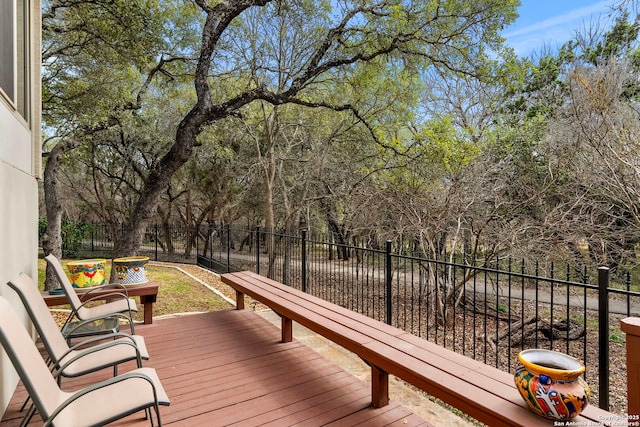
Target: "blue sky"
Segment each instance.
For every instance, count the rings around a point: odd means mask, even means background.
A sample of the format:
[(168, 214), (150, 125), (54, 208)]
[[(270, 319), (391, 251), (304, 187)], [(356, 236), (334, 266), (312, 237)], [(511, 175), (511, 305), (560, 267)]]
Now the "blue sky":
[(521, 0), (521, 5), (518, 10), (520, 17), (509, 27), (503, 31), (503, 35), (520, 56), (527, 56), (545, 46), (555, 49), (571, 38), (574, 33), (598, 18), (606, 19), (611, 5), (619, 3), (619, 0)]

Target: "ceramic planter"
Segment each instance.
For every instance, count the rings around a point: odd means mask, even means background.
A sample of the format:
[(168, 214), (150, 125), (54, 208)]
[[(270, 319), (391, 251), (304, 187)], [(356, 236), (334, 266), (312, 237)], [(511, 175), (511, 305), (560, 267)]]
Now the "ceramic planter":
[(149, 259), (148, 257), (138, 256), (133, 256), (129, 257), (117, 258), (113, 260), (113, 267), (116, 273), (117, 282), (124, 285), (133, 285), (146, 283), (148, 280), (147, 266)]
[(550, 350), (540, 349), (530, 349), (519, 352), (518, 359), (520, 364), (515, 373), (515, 383), (520, 393), (530, 408), (536, 413), (544, 418), (556, 420), (566, 420), (578, 416), (587, 405), (590, 395), (589, 387), (582, 377), (585, 367), (580, 361), (566, 354)]
[(81, 290), (88, 288), (105, 284), (105, 269), (106, 259), (86, 259), (84, 260), (71, 261), (67, 263), (67, 268), (70, 274), (70, 280), (74, 288)]

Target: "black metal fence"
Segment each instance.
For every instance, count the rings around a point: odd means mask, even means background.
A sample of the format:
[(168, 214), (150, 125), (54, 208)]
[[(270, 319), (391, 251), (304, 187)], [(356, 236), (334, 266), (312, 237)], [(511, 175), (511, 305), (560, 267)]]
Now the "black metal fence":
[[(427, 259), (402, 250), (403, 245), (383, 242), (377, 246), (336, 244), (329, 236), (312, 236), (303, 231), (298, 233), (271, 232), (260, 228), (206, 225), (197, 230), (153, 225), (147, 230), (140, 254), (147, 254), (154, 260), (195, 263), (220, 273), (231, 271), (250, 270), (397, 327), (460, 353), (507, 371), (514, 372), (518, 352), (525, 348), (548, 348), (570, 354), (585, 362), (587, 369), (585, 378), (593, 390), (591, 403), (618, 413), (626, 413), (626, 377), (624, 335), (619, 328), (620, 318), (640, 315), (640, 288), (632, 284), (631, 274), (602, 268), (587, 269), (541, 263), (529, 264), (508, 258), (489, 261), (463, 259), (448, 255), (435, 259)], [(76, 249), (79, 256), (91, 255), (110, 256), (113, 245), (113, 227), (93, 224), (84, 228)]]
[(566, 266), (561, 269), (552, 263), (527, 265), (509, 258), (490, 261), (457, 259), (450, 254), (438, 259), (426, 259), (393, 251), (392, 242), (386, 242), (378, 248), (335, 244), (327, 238), (309, 237), (306, 232), (294, 233), (271, 232), (258, 228), (209, 226), (200, 230), (198, 244), (198, 264), (219, 272), (250, 270), (395, 326), (460, 353), (507, 371), (514, 372), (518, 352), (525, 348), (548, 348), (570, 354), (585, 362), (587, 369), (585, 378), (593, 389), (592, 404), (621, 413), (626, 411), (626, 382), (624, 337), (619, 328), (619, 319), (640, 315), (640, 291), (632, 285), (630, 273), (613, 272), (603, 267), (590, 271)]
[[(196, 264), (196, 230), (188, 227), (171, 225), (166, 227), (156, 224), (146, 228), (142, 244), (139, 248), (138, 255), (147, 255), (151, 260), (160, 261), (179, 262)], [(114, 236), (122, 227), (122, 225), (86, 223), (77, 223), (66, 226), (63, 230), (63, 257), (78, 258), (92, 256), (111, 257), (114, 245)]]

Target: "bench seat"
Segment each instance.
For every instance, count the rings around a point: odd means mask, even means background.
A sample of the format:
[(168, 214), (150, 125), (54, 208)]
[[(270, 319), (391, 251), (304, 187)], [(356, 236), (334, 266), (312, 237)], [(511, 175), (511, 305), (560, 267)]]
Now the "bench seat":
[[(372, 404), (375, 408), (388, 404), (388, 374), (393, 375), (436, 397), (476, 419), (491, 426), (552, 426), (554, 421), (546, 420), (534, 414), (527, 406), (514, 385), (513, 375), (467, 357), (386, 324), (254, 273), (246, 272), (222, 274), (222, 281), (236, 290), (237, 309), (244, 309), (244, 294), (272, 308), (282, 319), (282, 341), (292, 341), (292, 321), (298, 323), (354, 353), (371, 366), (372, 388)], [(581, 415), (571, 421), (584, 425), (606, 425), (605, 420), (617, 419), (613, 414), (589, 405)]]

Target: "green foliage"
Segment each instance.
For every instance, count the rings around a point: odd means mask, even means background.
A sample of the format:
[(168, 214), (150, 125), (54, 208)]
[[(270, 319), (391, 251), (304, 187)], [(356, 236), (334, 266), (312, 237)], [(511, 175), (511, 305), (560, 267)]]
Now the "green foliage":
[(135, 93), (144, 80), (143, 75), (165, 49), (167, 40), (163, 36), (168, 14), (173, 2), (150, 0), (99, 0), (91, 2), (63, 2), (59, 0), (43, 1), (43, 118), (49, 132), (60, 134), (75, 128), (90, 128), (102, 125), (119, 109), (129, 103), (136, 102)]
[(39, 219), (38, 228), (38, 239), (41, 241), (46, 231), (47, 223), (47, 219), (45, 218), (41, 218)]
[(450, 117), (437, 117), (430, 120), (424, 125), (422, 129), (415, 137), (418, 140), (424, 151), (424, 155), (432, 165), (440, 168), (448, 175), (455, 174), (475, 159), (479, 153), (481, 148), (477, 144), (473, 143), (466, 133), (474, 131), (471, 129), (460, 129), (455, 127), (452, 122)]
[(611, 334), (608, 341), (619, 344), (624, 344), (625, 342), (625, 338), (622, 336), (615, 334)]
[(640, 29), (640, 21), (636, 18), (635, 22), (629, 22), (629, 13), (625, 11), (621, 16), (617, 17), (614, 25), (602, 38), (595, 46), (586, 48), (582, 56), (594, 66), (603, 61), (607, 61), (613, 58), (619, 58), (629, 56), (635, 59), (637, 56), (637, 42)]
[[(92, 229), (92, 225), (81, 221), (63, 220), (61, 226), (61, 235), (63, 243), (62, 251), (64, 257), (77, 257), (84, 238)], [(42, 239), (46, 231), (47, 223), (47, 218), (40, 218), (38, 226), (38, 235), (39, 239)]]
[(73, 258), (78, 256), (78, 252), (82, 244), (86, 232), (90, 230), (90, 225), (84, 223), (80, 221), (70, 221), (66, 220), (62, 222), (61, 232), (63, 243), (62, 247), (63, 257)]
[[(269, 2), (263, 7), (249, 7), (220, 32), (206, 34), (203, 40), (215, 43), (204, 63), (209, 75), (198, 76), (199, 87), (207, 86), (207, 93), (194, 94), (193, 77), (205, 13), (195, 2), (100, 0), (74, 8), (58, 7), (62, 2), (45, 3), (45, 65), (46, 126), (61, 133), (76, 128), (85, 146), (68, 157), (77, 174), (67, 174), (76, 181), (76, 193), (91, 209), (91, 214), (124, 221), (142, 218), (133, 214), (144, 194), (148, 178), (188, 119), (206, 117), (189, 133), (196, 155), (168, 186), (163, 180), (162, 215), (187, 221), (208, 214), (211, 221), (236, 215), (261, 215), (257, 206), (262, 196), (265, 150), (274, 142), (273, 159), (277, 167), (275, 195), (282, 223), (311, 208), (342, 220), (359, 214), (372, 192), (385, 188), (444, 187), (471, 165), (484, 148), (484, 121), (465, 122), (446, 111), (422, 119), (426, 73), (445, 81), (456, 78), (477, 82), (521, 81), (523, 72), (514, 59), (503, 73), (495, 55), (503, 56), (501, 30), (515, 19), (518, 0), (440, 1), (411, 2), (313, 1)], [(179, 56), (192, 59), (170, 62), (153, 80), (134, 115), (125, 110), (138, 102), (136, 95), (148, 71), (162, 54), (163, 58)], [(192, 153), (190, 144), (173, 151), (179, 159)], [(197, 113), (187, 114), (196, 101), (205, 100)], [(73, 49), (77, 37), (87, 49)], [(146, 214), (156, 207), (143, 204)], [(92, 188), (87, 189), (85, 180), (92, 180)], [(219, 15), (210, 21), (225, 22)], [(471, 91), (484, 89), (470, 84)], [(90, 135), (85, 129), (100, 129)], [(494, 99), (488, 94), (487, 105)]]

